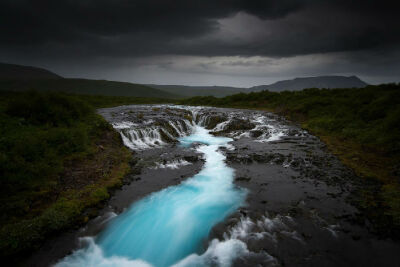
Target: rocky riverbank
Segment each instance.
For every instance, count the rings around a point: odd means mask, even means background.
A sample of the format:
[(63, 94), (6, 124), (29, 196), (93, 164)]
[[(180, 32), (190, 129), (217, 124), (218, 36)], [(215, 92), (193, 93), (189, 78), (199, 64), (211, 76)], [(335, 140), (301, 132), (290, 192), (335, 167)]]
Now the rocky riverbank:
[(57, 260), (78, 246), (78, 237), (95, 235), (114, 217), (135, 201), (151, 193), (180, 182), (198, 172), (203, 166), (202, 156), (192, 149), (179, 146), (176, 142), (177, 138), (191, 134), (193, 125), (197, 124), (207, 128), (214, 134), (234, 138), (229, 147), (220, 150), (226, 155), (226, 163), (235, 170), (235, 185), (249, 190), (246, 204), (222, 223), (214, 227), (199, 254), (203, 255), (215, 253), (216, 258), (222, 256), (216, 252), (223, 246), (228, 247), (235, 243), (237, 251), (228, 257), (234, 266), (253, 266), (259, 264), (263, 266), (398, 266), (400, 262), (399, 252), (400, 244), (387, 238), (383, 239), (376, 235), (373, 226), (353, 204), (356, 193), (362, 185), (352, 171), (341, 164), (339, 160), (327, 151), (325, 145), (317, 138), (277, 116), (267, 112), (231, 109), (151, 105), (147, 106), (123, 106), (98, 111), (120, 132), (126, 146), (135, 151), (133, 163), (134, 172), (126, 178), (124, 186), (114, 194), (100, 215), (78, 231), (73, 231), (51, 241), (29, 261), (34, 266), (44, 266)]

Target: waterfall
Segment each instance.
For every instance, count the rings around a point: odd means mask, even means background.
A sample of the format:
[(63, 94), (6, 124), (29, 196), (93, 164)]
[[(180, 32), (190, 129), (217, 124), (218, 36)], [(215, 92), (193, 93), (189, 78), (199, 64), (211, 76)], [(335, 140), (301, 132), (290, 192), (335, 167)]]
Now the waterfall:
[(112, 124), (115, 129), (120, 133), (123, 141), (126, 146), (133, 150), (140, 150), (152, 148), (160, 147), (172, 142), (176, 142), (178, 138), (186, 136), (192, 132), (194, 126), (192, 122), (186, 119), (181, 119), (179, 120), (161, 121), (161, 125), (157, 126), (151, 125), (147, 123), (140, 124), (134, 123), (128, 121), (124, 121)]
[[(205, 128), (195, 126), (192, 134), (178, 139), (183, 146), (189, 146), (194, 142), (199, 142), (205, 145), (197, 147), (197, 151), (204, 154), (206, 161), (204, 167), (199, 173), (176, 186), (172, 186), (150, 195), (135, 203), (123, 213), (113, 219), (105, 230), (95, 239), (84, 239), (88, 243), (86, 247), (75, 252), (58, 263), (57, 267), (76, 266), (153, 266), (161, 267), (170, 266), (189, 256), (201, 251), (203, 243), (207, 238), (213, 226), (222, 221), (243, 204), (247, 191), (236, 187), (233, 183), (234, 171), (224, 163), (225, 157), (218, 149), (223, 146), (227, 146), (232, 139), (224, 137), (211, 136)], [(189, 261), (189, 264), (178, 263), (181, 266), (193, 266)], [(141, 140), (143, 136), (137, 134), (137, 138)], [(225, 255), (220, 254), (221, 259), (225, 260)]]

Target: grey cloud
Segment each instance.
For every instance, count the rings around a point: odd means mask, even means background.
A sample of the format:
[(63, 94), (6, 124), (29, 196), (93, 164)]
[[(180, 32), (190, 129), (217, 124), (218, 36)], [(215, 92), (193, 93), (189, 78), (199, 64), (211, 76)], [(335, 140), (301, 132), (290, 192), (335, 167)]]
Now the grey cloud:
[[(349, 1), (285, 0), (247, 1), (243, 0), (199, 1), (176, 0), (172, 1), (152, 0), (133, 1), (123, 0), (110, 1), (102, 0), (91, 0), (79, 1), (67, 0), (51, 1), (5, 0), (0, 3), (0, 48), (10, 54), (23, 54), (27, 56), (43, 55), (49, 57), (89, 57), (104, 56), (117, 57), (172, 54), (213, 56), (226, 55), (245, 55), (288, 56), (314, 53), (370, 49), (400, 42), (400, 18), (395, 12), (391, 1)], [(270, 34), (250, 42), (239, 42), (228, 37), (224, 40), (201, 38), (220, 30), (218, 20), (235, 16), (239, 11), (259, 18), (262, 22), (258, 27), (269, 27)]]
[[(165, 72), (169, 80), (179, 79), (179, 73), (187, 73), (188, 77), (198, 78), (202, 72), (210, 76), (213, 71), (224, 75), (223, 81), (229, 75), (245, 75), (249, 77), (302, 75), (340, 73), (350, 73), (379, 78), (375, 80), (391, 80), (398, 75), (400, 58), (400, 18), (395, 1), (354, 0), (219, 0), (70, 0), (1, 0), (0, 5), (0, 61), (35, 65), (49, 68), (67, 76), (79, 73), (83, 76), (136, 81), (128, 75), (135, 68), (149, 68), (134, 76), (139, 80), (142, 74), (148, 77)], [(207, 60), (194, 61), (190, 68), (175, 68), (183, 57), (202, 57)], [(304, 66), (298, 64), (297, 57), (308, 56), (318, 62), (306, 61)], [(275, 70), (292, 63), (297, 68), (282, 68), (280, 72)], [(216, 57), (243, 57), (220, 60)], [(332, 55), (338, 56), (335, 60), (325, 61)], [(159, 57), (171, 57), (160, 62)]]

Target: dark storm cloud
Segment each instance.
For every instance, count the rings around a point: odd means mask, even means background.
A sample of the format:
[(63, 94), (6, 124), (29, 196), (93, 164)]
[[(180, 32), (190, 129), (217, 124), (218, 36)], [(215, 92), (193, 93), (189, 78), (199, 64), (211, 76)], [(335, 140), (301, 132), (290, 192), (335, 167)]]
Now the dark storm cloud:
[(6, 0), (0, 2), (1, 41), (12, 44), (28, 44), (63, 41), (94, 40), (101, 41), (101, 37), (113, 37), (126, 38), (136, 34), (159, 35), (163, 38), (190, 37), (197, 36), (211, 31), (217, 26), (216, 19), (229, 16), (241, 10), (259, 14), (264, 17), (278, 18), (300, 6), (296, 1), (280, 1), (280, 5), (272, 4), (268, 1), (247, 1), (213, 1), (199, 0), (195, 1), (181, 0), (170, 1), (158, 0), (144, 0), (140, 1), (122, 0), (109, 1), (101, 0), (68, 1), (64, 0), (52, 1)]
[[(112, 57), (173, 54), (210, 56), (227, 55), (245, 55), (286, 56), (318, 53), (372, 49), (390, 45), (397, 46), (400, 40), (400, 17), (393, 3), (388, 1), (343, 1), (291, 0), (261, 1), (237, 0), (227, 1), (151, 0), (136, 1), (120, 0), (109, 1), (101, 0), (44, 0), (40, 1), (16, 0), (2, 0), (0, 4), (0, 47), (3, 54), (17, 54), (26, 56), (71, 57), (101, 56)], [(249, 14), (260, 20), (259, 30), (265, 29), (268, 34), (241, 40), (229, 37), (217, 38), (221, 27), (220, 20), (233, 17), (239, 13)]]

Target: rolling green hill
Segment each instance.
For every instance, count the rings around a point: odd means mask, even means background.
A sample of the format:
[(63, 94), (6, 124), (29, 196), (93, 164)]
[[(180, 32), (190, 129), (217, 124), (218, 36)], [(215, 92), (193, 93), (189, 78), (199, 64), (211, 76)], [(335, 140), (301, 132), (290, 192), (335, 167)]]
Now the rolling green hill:
[(230, 87), (222, 86), (195, 86), (173, 85), (163, 85), (149, 84), (147, 86), (165, 91), (174, 94), (180, 95), (185, 97), (200, 96), (207, 96), (224, 97), (229, 95), (236, 94), (242, 92), (249, 92), (249, 89), (245, 88)]
[(259, 91), (268, 90), (273, 92), (288, 91), (297, 91), (309, 88), (361, 88), (369, 85), (363, 81), (355, 76), (345, 77), (347, 76), (318, 76), (316, 77), (305, 77), (279, 81), (269, 85), (264, 85), (256, 86), (249, 88), (249, 91)]
[(77, 94), (94, 95), (117, 96), (143, 97), (170, 98), (179, 98), (177, 94), (167, 92), (154, 88), (143, 85), (125, 82), (121, 82), (102, 80), (76, 79), (72, 78), (64, 78), (45, 69), (27, 66), (0, 63), (0, 90), (7, 91), (23, 91), (30, 90), (63, 92)]
[(56, 74), (45, 69), (35, 67), (18, 65), (12, 64), (0, 63), (0, 80), (16, 80), (14, 79), (22, 80), (26, 80), (49, 79), (58, 79), (62, 78), (62, 77)]
[(70, 79), (63, 78), (59, 79), (29, 80), (6, 80), (0, 81), (0, 90), (13, 91), (24, 91), (28, 90), (64, 92), (76, 94), (96, 95), (117, 96), (149, 97), (166, 98), (178, 98), (178, 95), (170, 93), (143, 85), (121, 82), (102, 80), (76, 79)]
[(361, 88), (369, 85), (355, 76), (346, 77), (344, 76), (318, 76), (316, 77), (305, 77), (279, 81), (268, 85), (262, 85), (245, 88), (222, 86), (196, 86), (174, 85), (161, 85), (149, 84), (147, 86), (165, 91), (173, 94), (177, 94), (185, 97), (206, 96), (223, 97), (239, 93), (245, 93), (256, 92), (266, 90), (273, 92), (288, 91), (297, 91), (308, 88)]

